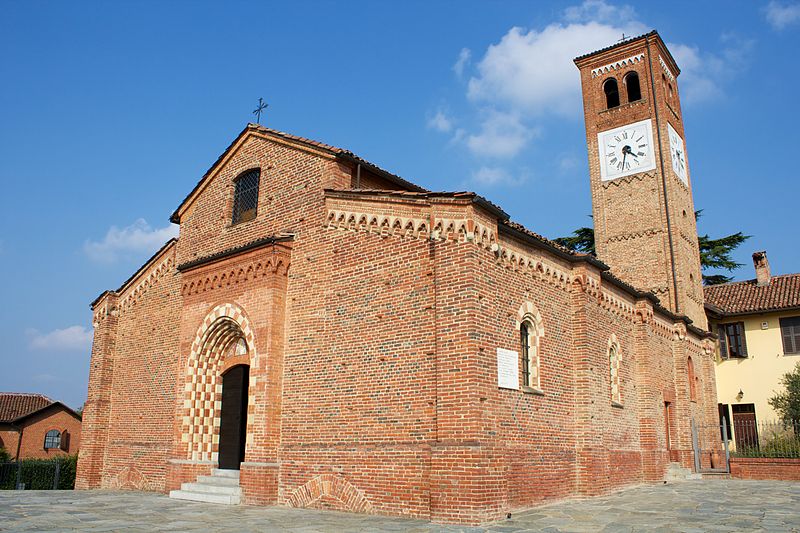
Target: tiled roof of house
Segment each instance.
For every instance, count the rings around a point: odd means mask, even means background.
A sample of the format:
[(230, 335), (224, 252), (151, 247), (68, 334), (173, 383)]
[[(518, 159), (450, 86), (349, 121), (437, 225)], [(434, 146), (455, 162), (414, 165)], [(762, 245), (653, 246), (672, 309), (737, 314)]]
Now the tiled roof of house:
[(24, 393), (0, 393), (0, 423), (8, 423), (40, 410), (54, 403), (52, 399), (40, 394)]
[(796, 308), (800, 308), (800, 273), (783, 275), (771, 276), (769, 285), (759, 286), (756, 279), (704, 287), (705, 298), (707, 305), (711, 306), (711, 310), (724, 315), (741, 314)]

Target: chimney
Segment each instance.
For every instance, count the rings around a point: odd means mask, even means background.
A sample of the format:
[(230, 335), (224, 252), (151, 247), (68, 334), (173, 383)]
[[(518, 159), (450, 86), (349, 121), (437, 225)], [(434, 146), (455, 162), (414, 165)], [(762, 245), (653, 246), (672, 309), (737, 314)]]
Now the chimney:
[(752, 254), (753, 263), (755, 268), (757, 281), (757, 286), (765, 286), (769, 285), (771, 276), (769, 264), (766, 253), (766, 251), (760, 251)]

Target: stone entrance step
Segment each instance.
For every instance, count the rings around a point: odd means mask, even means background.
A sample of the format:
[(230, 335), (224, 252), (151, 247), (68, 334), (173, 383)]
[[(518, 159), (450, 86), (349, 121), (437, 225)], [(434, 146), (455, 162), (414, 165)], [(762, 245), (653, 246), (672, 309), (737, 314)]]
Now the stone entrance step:
[(702, 479), (702, 475), (694, 473), (689, 469), (684, 467), (679, 463), (672, 462), (669, 466), (666, 473), (664, 481), (667, 482), (678, 482), (690, 480), (697, 480)]
[(183, 483), (180, 490), (170, 491), (169, 498), (192, 501), (233, 505), (238, 505), (241, 501), (241, 489), (239, 485), (239, 471), (214, 469), (211, 476), (199, 476), (195, 483)]

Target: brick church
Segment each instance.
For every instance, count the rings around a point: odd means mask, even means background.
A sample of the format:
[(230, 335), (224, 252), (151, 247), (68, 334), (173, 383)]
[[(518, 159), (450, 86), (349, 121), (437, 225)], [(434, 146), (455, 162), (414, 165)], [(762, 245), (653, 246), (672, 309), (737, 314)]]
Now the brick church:
[(680, 70), (659, 35), (653, 32), (577, 58), (583, 93), (597, 257), (572, 252), (510, 220), (502, 208), (473, 193), (427, 191), (343, 149), (251, 124), (240, 133), (172, 214), (171, 221), (180, 225), (180, 238), (168, 242), (118, 289), (103, 292), (92, 304), (95, 330), (77, 488), (129, 488), (186, 495), (210, 478), (227, 477), (231, 503), (311, 507), (424, 518), (439, 522), (482, 523), (551, 499), (601, 494), (629, 484), (661, 481), (671, 463), (693, 466), (690, 423), (717, 423), (712, 334), (707, 333), (696, 228), (677, 79)]

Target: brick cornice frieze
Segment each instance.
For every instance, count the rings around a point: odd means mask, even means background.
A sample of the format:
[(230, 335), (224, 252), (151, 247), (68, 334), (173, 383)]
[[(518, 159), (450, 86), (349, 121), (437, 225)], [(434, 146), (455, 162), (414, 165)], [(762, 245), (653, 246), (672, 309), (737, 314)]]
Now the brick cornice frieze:
[(228, 255), (221, 259), (206, 263), (202, 265), (182, 273), (181, 296), (188, 296), (240, 284), (254, 279), (272, 276), (286, 277), (291, 264), (291, 249), (288, 242), (280, 243), (272, 241), (268, 247), (259, 247), (236, 254)]

